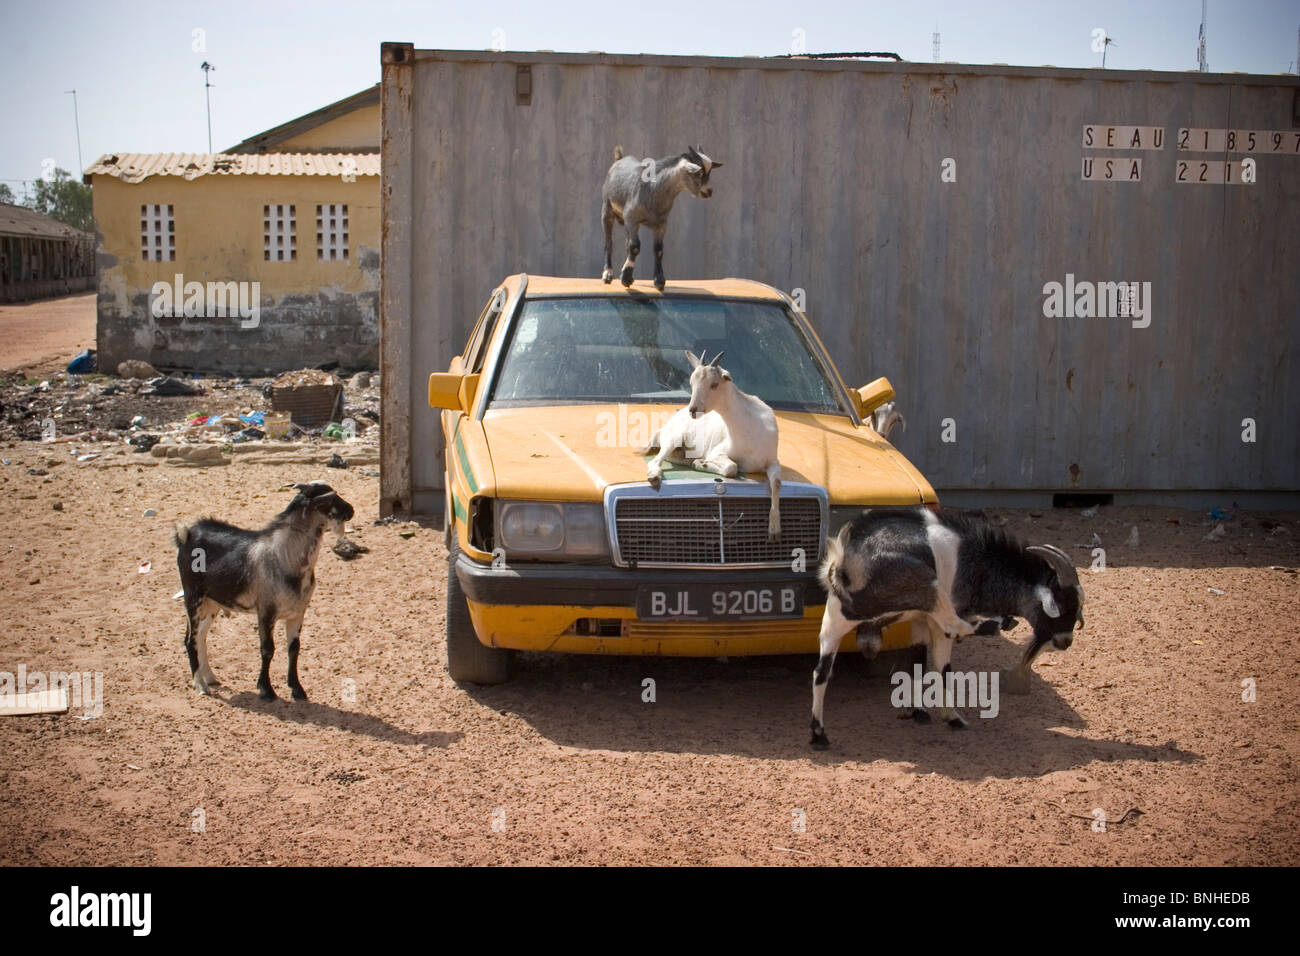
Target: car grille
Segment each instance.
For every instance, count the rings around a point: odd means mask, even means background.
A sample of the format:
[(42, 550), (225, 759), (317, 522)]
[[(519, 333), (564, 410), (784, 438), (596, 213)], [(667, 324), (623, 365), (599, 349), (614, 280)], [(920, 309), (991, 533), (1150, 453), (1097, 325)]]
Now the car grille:
[(711, 495), (707, 497), (664, 496), (619, 498), (613, 503), (619, 564), (722, 566), (790, 566), (796, 549), (802, 549), (809, 571), (819, 562), (823, 537), (821, 499), (814, 497), (781, 496), (780, 511), (782, 534), (777, 542), (768, 541), (769, 496)]

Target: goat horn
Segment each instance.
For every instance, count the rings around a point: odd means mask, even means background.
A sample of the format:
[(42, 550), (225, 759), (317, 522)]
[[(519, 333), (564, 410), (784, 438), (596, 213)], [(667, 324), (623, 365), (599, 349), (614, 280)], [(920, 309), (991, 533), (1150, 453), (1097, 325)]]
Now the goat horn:
[(718, 366), (721, 358), (725, 353), (724, 351), (720, 351), (716, 357), (708, 364), (714, 366)]
[(1058, 548), (1052, 545), (1034, 545), (1027, 547), (1026, 551), (1042, 555), (1056, 571), (1062, 583), (1071, 586), (1078, 586), (1079, 582), (1077, 571), (1072, 562), (1066, 554)]

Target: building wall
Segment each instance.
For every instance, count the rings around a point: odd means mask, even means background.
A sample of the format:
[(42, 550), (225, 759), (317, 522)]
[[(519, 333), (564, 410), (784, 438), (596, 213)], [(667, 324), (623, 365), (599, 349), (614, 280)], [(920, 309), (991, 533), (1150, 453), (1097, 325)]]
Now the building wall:
[(82, 238), (50, 238), (27, 236), (0, 235), (0, 302), (15, 302), (36, 300), (90, 290), (95, 287), (95, 263), (92, 236), (78, 232)]
[[(1178, 154), (1174, 141), (1180, 127), (1291, 130), (1300, 125), (1300, 79), (1287, 77), (794, 60), (424, 51), (393, 43), (384, 47), (385, 334), (385, 501), (413, 501), (419, 510), (441, 510), (438, 416), (424, 398), (426, 375), (448, 367), (496, 283), (509, 273), (600, 275), (599, 189), (616, 143), (633, 155), (667, 156), (696, 143), (721, 162), (711, 201), (678, 198), (666, 237), (667, 279), (743, 276), (804, 293), (808, 310), (850, 385), (888, 375), (909, 424), (896, 443), (938, 488), (1004, 491), (1296, 490), (1300, 477), (1300, 155), (1258, 155), (1255, 185), (1177, 184), (1176, 160), (1225, 159), (1224, 154)], [(1121, 318), (1047, 318), (1043, 286), (1069, 276), (1088, 281), (1150, 281), (1154, 316), (1146, 329)], [(1084, 149), (1087, 124), (1159, 125), (1166, 141), (1160, 151)], [(1141, 157), (1144, 167), (1138, 182), (1084, 182), (1083, 157)], [(643, 231), (638, 278), (652, 273), (651, 238)], [(1256, 421), (1257, 441), (1242, 442), (1245, 418)], [(527, 105), (518, 96), (522, 70), (532, 85)], [(956, 182), (942, 180), (949, 159)]]
[(315, 127), (274, 146), (276, 151), (310, 150), (377, 151), (380, 139), (380, 107), (378, 103), (371, 106), (363, 107)]
[[(100, 270), (97, 337), (101, 368), (112, 368), (127, 358), (146, 359), (158, 367), (249, 373), (275, 371), (337, 361), (344, 367), (376, 367), (378, 339), (379, 234), (378, 177), (357, 176), (351, 184), (331, 176), (205, 176), (189, 181), (173, 176), (155, 176), (136, 184), (125, 184), (112, 176), (94, 176), (94, 210), (98, 229)], [(173, 284), (177, 273), (187, 282), (260, 282), (260, 314), (256, 328), (238, 317), (154, 317), (149, 300), (155, 281)], [(144, 261), (141, 252), (141, 205), (172, 204), (175, 227), (175, 261)], [(316, 252), (315, 205), (347, 203), (349, 222), (349, 259), (319, 262)], [(297, 261), (264, 260), (264, 205), (291, 204), (296, 207)]]

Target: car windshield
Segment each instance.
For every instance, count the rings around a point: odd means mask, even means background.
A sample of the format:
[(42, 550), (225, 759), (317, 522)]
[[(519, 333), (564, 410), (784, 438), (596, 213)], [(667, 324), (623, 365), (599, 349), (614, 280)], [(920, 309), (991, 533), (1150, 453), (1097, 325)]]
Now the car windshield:
[(642, 298), (619, 295), (610, 297), (547, 298), (526, 300), (505, 346), (490, 404), (499, 407), (587, 402), (683, 403), (690, 398), (688, 349), (711, 357), (724, 350), (723, 364), (741, 390), (756, 395), (776, 409), (846, 415), (826, 369), (816, 360), (791, 314), (780, 303), (706, 298)]

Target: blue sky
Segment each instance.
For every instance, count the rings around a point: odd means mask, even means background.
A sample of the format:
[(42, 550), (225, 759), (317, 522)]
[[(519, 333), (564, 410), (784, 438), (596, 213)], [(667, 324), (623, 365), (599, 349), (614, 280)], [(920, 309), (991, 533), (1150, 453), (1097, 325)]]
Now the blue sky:
[[(790, 53), (794, 31), (802, 29), (808, 51), (886, 50), (913, 61), (930, 61), (932, 31), (941, 32), (941, 60), (1075, 67), (1099, 66), (1100, 56), (1091, 51), (1092, 31), (1100, 27), (1116, 41), (1107, 54), (1108, 69), (1194, 70), (1201, 0), (1141, 0), (953, 2), (941, 0), (819, 2), (634, 0), (593, 2), (400, 2), (396, 0), (161, 2), (126, 0), (116, 3), (0, 0), (0, 177), (19, 193), (49, 158), (70, 171), (78, 167), (72, 98), (63, 91), (76, 88), (84, 165), (106, 152), (207, 151), (202, 61), (213, 62), (212, 133), (216, 150), (378, 82), (380, 41), (410, 41), (422, 48), (487, 49), (499, 38), (505, 49), (742, 56)], [(1212, 72), (1278, 73), (1296, 70), (1300, 0), (1209, 0), (1208, 60)], [(195, 51), (195, 30), (201, 30), (206, 49)]]

